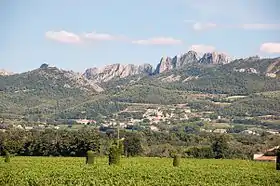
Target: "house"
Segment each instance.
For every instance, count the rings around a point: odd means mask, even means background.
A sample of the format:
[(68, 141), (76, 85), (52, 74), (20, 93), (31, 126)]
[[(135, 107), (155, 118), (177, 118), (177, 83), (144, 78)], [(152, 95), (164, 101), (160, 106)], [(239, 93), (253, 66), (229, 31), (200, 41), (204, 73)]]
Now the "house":
[(275, 78), (277, 77), (277, 74), (275, 73), (266, 73), (267, 78), (268, 77)]
[(276, 160), (276, 152), (279, 148), (279, 146), (275, 146), (277, 147), (274, 147), (265, 151), (264, 153), (258, 153), (253, 155), (253, 159), (256, 161), (271, 161), (275, 162)]
[(227, 133), (227, 130), (225, 129), (216, 129), (212, 132), (217, 133), (221, 133), (219, 134)]
[(240, 132), (242, 134), (258, 135), (257, 134), (257, 133), (251, 130), (245, 130)]
[(269, 130), (266, 132), (274, 135), (279, 134), (279, 132), (277, 131), (271, 130)]
[(26, 126), (25, 129), (26, 130), (28, 131), (33, 129), (34, 128), (30, 126)]
[(200, 118), (202, 121), (211, 122), (211, 119), (209, 118)]
[(15, 128), (19, 129), (23, 129), (25, 128), (21, 126), (23, 125), (19, 125), (15, 126)]
[(276, 156), (265, 156), (262, 154), (254, 154), (253, 160), (254, 159), (256, 161), (274, 161), (275, 163), (276, 159)]
[(159, 128), (153, 125), (151, 125), (150, 128), (152, 131), (159, 131)]
[(74, 121), (78, 122), (76, 123), (83, 124), (96, 123), (96, 121), (94, 120), (82, 119), (78, 119)]
[(210, 132), (208, 133), (214, 132), (210, 129), (206, 129), (202, 128), (199, 130), (202, 132)]

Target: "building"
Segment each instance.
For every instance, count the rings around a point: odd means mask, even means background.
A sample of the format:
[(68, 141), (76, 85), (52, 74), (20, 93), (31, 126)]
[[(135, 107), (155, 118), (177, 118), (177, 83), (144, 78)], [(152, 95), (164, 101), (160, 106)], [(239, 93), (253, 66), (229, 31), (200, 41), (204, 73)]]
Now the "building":
[(159, 131), (159, 128), (153, 125), (151, 125), (150, 128), (152, 131)]
[(78, 119), (74, 121), (76, 121), (76, 123), (83, 124), (96, 123), (96, 121), (94, 120), (82, 119)]
[(274, 147), (265, 151), (264, 153), (260, 153), (256, 154), (253, 155), (253, 159), (256, 161), (271, 161), (276, 162), (276, 152), (279, 148), (279, 146), (275, 146), (277, 147)]
[(217, 133), (223, 134), (228, 132), (227, 131), (226, 129), (216, 129), (212, 132)]
[(274, 130), (269, 130), (266, 132), (274, 135), (280, 134), (279, 133), (279, 132)]
[(246, 130), (242, 131), (239, 133), (244, 134), (257, 135), (259, 135), (257, 133), (251, 130)]
[(262, 154), (254, 154), (254, 158), (252, 158), (256, 161), (271, 161), (275, 162), (276, 160), (276, 156), (265, 156)]

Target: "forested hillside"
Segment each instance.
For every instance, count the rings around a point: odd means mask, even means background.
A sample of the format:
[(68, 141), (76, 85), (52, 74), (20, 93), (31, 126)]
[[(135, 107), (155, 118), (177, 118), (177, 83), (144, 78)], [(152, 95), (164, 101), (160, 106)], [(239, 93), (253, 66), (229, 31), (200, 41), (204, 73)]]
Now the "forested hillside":
[[(214, 111), (224, 115), (240, 115), (241, 113), (249, 115), (274, 114), (279, 114), (279, 96), (273, 97), (256, 96), (255, 93), (257, 93), (280, 90), (279, 71), (279, 59), (269, 59), (250, 58), (237, 60), (227, 64), (221, 65), (191, 63), (187, 63), (182, 67), (154, 75), (140, 74), (129, 76), (122, 78), (114, 78), (110, 81), (98, 83), (99, 85), (79, 74), (44, 65), (40, 68), (29, 72), (7, 76), (0, 76), (0, 87), (1, 101), (0, 110), (2, 117), (21, 117), (48, 118), (79, 118), (83, 117), (94, 118), (101, 115), (106, 116), (124, 109), (131, 103), (171, 104), (188, 103), (193, 105), (204, 104), (213, 109)], [(194, 94), (206, 94), (209, 98), (212, 95), (239, 95), (250, 96), (247, 99), (234, 102), (229, 106), (221, 110), (212, 108), (210, 102), (194, 99)], [(272, 77), (267, 74), (277, 74)]]

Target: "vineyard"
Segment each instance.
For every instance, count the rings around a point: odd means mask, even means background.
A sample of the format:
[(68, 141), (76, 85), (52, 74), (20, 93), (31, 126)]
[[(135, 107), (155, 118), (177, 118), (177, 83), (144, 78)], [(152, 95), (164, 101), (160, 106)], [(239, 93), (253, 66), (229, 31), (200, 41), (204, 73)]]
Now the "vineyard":
[(127, 185), (189, 185), (193, 186), (196, 185), (248, 185), (280, 185), (280, 172), (275, 170), (275, 163), (267, 163), (239, 160), (233, 160), (181, 159), (181, 163), (179, 167), (172, 167), (172, 158), (122, 158), (120, 166), (109, 166), (107, 162), (107, 158), (97, 158), (95, 165), (89, 165), (85, 164), (85, 158), (46, 157), (12, 157), (10, 163), (4, 163), (2, 158), (0, 162), (0, 185), (22, 186), (29, 185), (48, 186), (71, 185), (118, 185), (122, 186)]

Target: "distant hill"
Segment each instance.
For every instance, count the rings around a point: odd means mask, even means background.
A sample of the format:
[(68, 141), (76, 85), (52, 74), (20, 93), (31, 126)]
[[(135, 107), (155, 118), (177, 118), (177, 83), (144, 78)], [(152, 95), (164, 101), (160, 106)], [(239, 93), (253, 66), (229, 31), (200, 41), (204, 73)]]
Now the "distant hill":
[[(93, 95), (97, 94), (103, 90), (100, 86), (73, 72), (59, 69), (55, 67), (41, 66), (40, 68), (28, 72), (6, 76), (0, 76), (0, 89), (1, 99), (0, 113), (5, 113), (23, 115), (28, 112), (31, 113), (53, 114), (55, 109), (62, 109), (68, 107), (68, 106), (89, 99)], [(60, 105), (56, 105), (59, 99)]]

